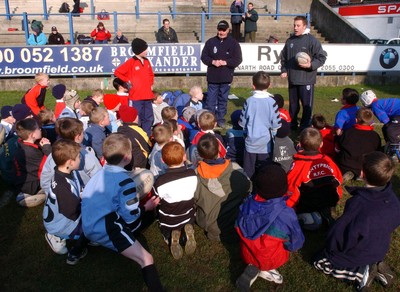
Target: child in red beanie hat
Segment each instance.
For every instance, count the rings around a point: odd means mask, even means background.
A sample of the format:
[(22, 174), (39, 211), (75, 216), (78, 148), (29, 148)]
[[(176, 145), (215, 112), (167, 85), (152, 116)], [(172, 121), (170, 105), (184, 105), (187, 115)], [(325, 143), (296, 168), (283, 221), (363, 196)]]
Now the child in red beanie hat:
[(120, 98), (117, 95), (113, 94), (105, 94), (103, 100), (105, 106), (109, 115), (110, 120), (110, 124), (107, 128), (110, 132), (114, 133), (117, 132), (118, 127), (122, 125), (121, 120), (120, 122), (117, 118), (117, 113), (119, 110), (121, 106)]

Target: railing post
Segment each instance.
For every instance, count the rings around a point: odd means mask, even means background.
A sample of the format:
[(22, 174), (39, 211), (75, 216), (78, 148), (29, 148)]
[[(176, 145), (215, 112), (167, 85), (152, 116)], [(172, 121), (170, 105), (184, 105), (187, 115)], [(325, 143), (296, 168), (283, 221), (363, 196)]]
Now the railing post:
[(94, 20), (95, 18), (95, 11), (94, 0), (90, 0), (91, 10), (91, 19)]
[(73, 18), (71, 12), (69, 12), (68, 15), (69, 24), (70, 40), (72, 45), (75, 44), (74, 28), (73, 23)]
[(309, 13), (306, 13), (307, 24), (307, 28), (308, 26), (310, 29), (311, 25), (311, 17)]
[(22, 24), (24, 28), (26, 43), (26, 45), (28, 45), (29, 31), (28, 21), (28, 17), (26, 12), (23, 12), (23, 24)]
[(9, 4), (9, 0), (5, 0), (6, 17), (6, 20), (11, 20), (10, 8)]
[(174, 19), (175, 21), (176, 15), (176, 0), (173, 0), (172, 13), (172, 19)]
[(113, 12), (114, 26), (114, 32), (115, 34), (118, 30), (118, 15), (117, 11), (115, 11)]
[(203, 11), (201, 15), (201, 42), (205, 42), (205, 12)]
[(136, 1), (136, 8), (135, 6), (136, 10), (136, 19), (139, 19), (140, 17), (140, 9), (139, 4), (140, 6), (139, 2), (141, 1), (137, 0)]
[(212, 0), (208, 0), (208, 19), (211, 19), (212, 17)]
[(280, 18), (280, 0), (276, 0), (276, 20), (279, 20)]
[(159, 29), (162, 25), (162, 16), (160, 11), (159, 10), (157, 16), (158, 14), (158, 27)]
[(44, 16), (44, 20), (48, 20), (48, 16), (47, 5), (47, 1), (45, 0), (43, 0), (43, 4)]

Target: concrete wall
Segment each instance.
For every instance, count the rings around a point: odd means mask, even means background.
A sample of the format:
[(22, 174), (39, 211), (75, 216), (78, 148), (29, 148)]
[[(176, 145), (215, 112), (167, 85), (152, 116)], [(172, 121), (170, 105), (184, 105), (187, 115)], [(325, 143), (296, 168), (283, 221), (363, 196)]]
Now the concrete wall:
[(323, 32), (324, 36), (328, 38), (331, 43), (369, 43), (369, 38), (361, 32), (349, 22), (336, 13), (333, 9), (322, 0), (313, 0), (310, 9), (311, 18), (313, 23), (318, 30)]
[[(316, 86), (349, 86), (358, 84), (375, 85), (388, 85), (400, 83), (400, 76), (397, 74), (387, 75), (330, 75), (318, 76)], [(199, 85), (206, 90), (207, 86), (206, 76), (197, 76), (159, 76), (155, 78), (154, 89), (182, 89), (186, 90), (195, 85)], [(69, 88), (79, 90), (91, 90), (102, 87), (106, 88), (103, 77), (99, 77), (89, 78), (85, 77), (79, 78), (50, 78), (52, 85), (63, 83)], [(34, 83), (33, 78), (28, 78), (24, 79), (0, 79), (0, 86), (1, 90), (10, 91), (22, 90), (24, 91), (31, 87)], [(241, 75), (235, 76), (232, 85), (233, 88), (251, 88), (252, 75)], [(271, 87), (276, 88), (283, 88), (287, 87), (287, 79), (281, 79), (277, 74), (271, 77)], [(107, 78), (109, 90), (113, 90), (111, 77)]]

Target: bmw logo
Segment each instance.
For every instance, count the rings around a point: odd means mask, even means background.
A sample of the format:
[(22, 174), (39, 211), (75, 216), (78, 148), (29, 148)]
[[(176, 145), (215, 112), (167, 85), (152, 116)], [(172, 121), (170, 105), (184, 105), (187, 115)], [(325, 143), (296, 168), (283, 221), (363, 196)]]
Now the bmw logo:
[(390, 69), (396, 66), (398, 62), (399, 58), (398, 52), (394, 49), (392, 48), (388, 48), (384, 50), (380, 55), (379, 61), (382, 67), (386, 69)]

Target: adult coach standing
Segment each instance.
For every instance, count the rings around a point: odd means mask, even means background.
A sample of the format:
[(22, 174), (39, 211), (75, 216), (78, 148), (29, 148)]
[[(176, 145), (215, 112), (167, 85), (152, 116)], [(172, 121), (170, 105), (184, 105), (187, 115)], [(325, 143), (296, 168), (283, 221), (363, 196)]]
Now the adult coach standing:
[(227, 21), (221, 20), (217, 26), (217, 35), (207, 40), (201, 54), (201, 60), (207, 67), (207, 75), (208, 89), (207, 98), (205, 102), (205, 108), (215, 114), (217, 118), (217, 123), (219, 127), (225, 127), (225, 119), (224, 117), (227, 112), (227, 102), (230, 89), (233, 78), (234, 70), (242, 61), (242, 54), (240, 45), (233, 37), (229, 35), (229, 25)]
[[(281, 54), (281, 78), (288, 78), (289, 88), (289, 113), (292, 120), (291, 125), (292, 129), (298, 129), (298, 120), (297, 116), (300, 110), (300, 103), (301, 101), (303, 111), (300, 123), (300, 129), (303, 129), (311, 125), (311, 121), (314, 97), (314, 85), (316, 82), (317, 69), (325, 63), (327, 55), (323, 49), (320, 42), (313, 36), (309, 32), (307, 25), (307, 19), (303, 16), (296, 16), (294, 19), (294, 32), (287, 40)], [(311, 58), (306, 64), (298, 64), (295, 57), (298, 52), (306, 52)]]

